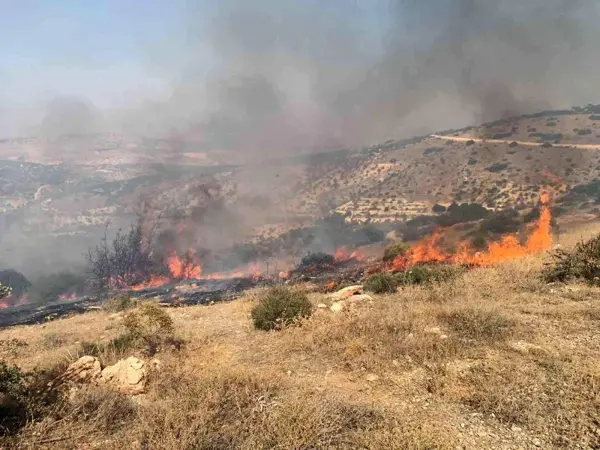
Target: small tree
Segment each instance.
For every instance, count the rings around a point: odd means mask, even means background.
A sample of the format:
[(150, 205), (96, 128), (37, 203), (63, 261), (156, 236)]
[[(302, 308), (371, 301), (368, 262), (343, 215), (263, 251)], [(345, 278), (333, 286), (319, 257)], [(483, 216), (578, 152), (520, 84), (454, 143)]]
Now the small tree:
[(1, 282), (0, 283), (0, 300), (5, 298), (11, 295), (11, 288), (7, 286), (3, 286)]

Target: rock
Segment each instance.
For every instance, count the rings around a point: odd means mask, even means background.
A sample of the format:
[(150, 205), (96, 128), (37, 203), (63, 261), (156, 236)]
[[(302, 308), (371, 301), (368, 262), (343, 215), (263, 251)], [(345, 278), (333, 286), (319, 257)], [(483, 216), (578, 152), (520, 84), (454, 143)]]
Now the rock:
[(98, 380), (98, 384), (106, 385), (110, 389), (123, 394), (130, 395), (137, 395), (145, 392), (147, 377), (147, 369), (144, 361), (132, 356), (124, 360), (121, 360), (112, 366), (109, 366), (102, 370), (100, 378)]
[(371, 373), (366, 375), (366, 380), (370, 382), (374, 382), (378, 380), (379, 378), (379, 376), (375, 374)]
[(341, 301), (333, 303), (330, 307), (330, 310), (335, 313), (337, 313), (342, 312), (345, 308), (345, 302)]
[(98, 378), (101, 373), (101, 365), (99, 360), (95, 357), (87, 355), (80, 358), (69, 366), (62, 376), (62, 380), (67, 381), (84, 383), (85, 382), (90, 382)]
[(323, 303), (319, 303), (317, 306), (317, 308), (324, 309), (322, 308), (327, 308), (327, 305)]
[(363, 294), (363, 285), (355, 285), (353, 286), (349, 286), (342, 289), (330, 295), (329, 297), (334, 300), (344, 300), (354, 295)]
[(542, 444), (540, 440), (536, 438), (532, 440), (533, 445), (535, 445), (537, 447), (541, 447)]

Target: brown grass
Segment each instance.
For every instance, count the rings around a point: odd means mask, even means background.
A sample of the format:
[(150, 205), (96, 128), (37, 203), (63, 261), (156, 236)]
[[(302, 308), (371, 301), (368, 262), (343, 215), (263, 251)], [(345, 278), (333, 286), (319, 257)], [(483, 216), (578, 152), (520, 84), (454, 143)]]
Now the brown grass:
[[(147, 395), (132, 399), (85, 386), (50, 405), (46, 414), (29, 423), (17, 436), (0, 442), (2, 448), (270, 449), (355, 448), (384, 449), (511, 448), (551, 448), (598, 448), (600, 444), (600, 355), (599, 288), (546, 285), (538, 278), (544, 259), (540, 256), (493, 269), (474, 270), (449, 283), (426, 287), (405, 287), (395, 294), (374, 296), (372, 302), (357, 303), (338, 314), (319, 307), (310, 318), (274, 334), (254, 330), (249, 312), (264, 293), (258, 289), (237, 302), (201, 307), (169, 309), (175, 333), (187, 342), (179, 352), (163, 349), (155, 356), (161, 364), (152, 372)], [(117, 348), (109, 344), (123, 333), (122, 313), (97, 312), (36, 326), (0, 330), (0, 357), (31, 371), (34, 367), (53, 369), (56, 374), (84, 352), (96, 352), (105, 364), (141, 351), (138, 346)], [(327, 297), (306, 286), (312, 304), (329, 303)]]

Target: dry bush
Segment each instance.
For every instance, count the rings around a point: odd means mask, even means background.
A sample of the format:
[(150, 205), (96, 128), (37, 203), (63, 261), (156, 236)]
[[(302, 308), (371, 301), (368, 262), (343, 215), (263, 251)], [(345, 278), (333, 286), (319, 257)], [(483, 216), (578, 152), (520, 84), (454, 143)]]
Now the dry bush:
[(556, 250), (552, 255), (553, 261), (547, 267), (543, 274), (545, 281), (550, 282), (564, 282), (578, 279), (583, 280), (592, 285), (600, 285), (600, 235), (589, 240), (577, 243), (573, 249), (569, 251), (561, 249)]
[(132, 309), (137, 305), (137, 301), (132, 298), (130, 294), (120, 294), (110, 298), (104, 305), (104, 309), (109, 312), (119, 312), (126, 311)]
[(275, 287), (270, 290), (259, 300), (259, 304), (252, 309), (251, 315), (255, 328), (265, 331), (280, 329), (294, 323), (303, 318), (308, 318), (312, 313), (312, 305), (304, 293), (284, 287)]
[(124, 315), (123, 324), (127, 332), (120, 338), (124, 344), (130, 341), (143, 343), (146, 346), (149, 353), (153, 354), (163, 345), (174, 341), (174, 328), (172, 319), (167, 312), (155, 303), (147, 302), (139, 305), (139, 307)]
[(515, 319), (510, 318), (496, 310), (471, 307), (462, 307), (457, 309), (448, 311), (441, 312), (438, 317), (443, 322), (448, 326), (462, 338), (471, 341), (486, 343), (492, 344), (492, 343), (505, 340), (513, 334), (517, 323)]
[(386, 247), (384, 251), (383, 262), (393, 262), (398, 256), (402, 255), (407, 252), (410, 248), (410, 246), (404, 242), (398, 242), (400, 243), (395, 243)]

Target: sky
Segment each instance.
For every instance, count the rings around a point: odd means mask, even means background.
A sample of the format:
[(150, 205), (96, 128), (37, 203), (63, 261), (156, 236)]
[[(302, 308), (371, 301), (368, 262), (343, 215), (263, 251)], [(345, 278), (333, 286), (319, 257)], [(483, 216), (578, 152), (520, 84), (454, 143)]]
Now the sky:
[(71, 98), (130, 130), (170, 129), (177, 125), (212, 127), (223, 146), (252, 142), (255, 147), (261, 147), (279, 131), (278, 145), (299, 138), (305, 146), (317, 140), (359, 142), (420, 133), (547, 107), (563, 107), (593, 100), (600, 80), (599, 21), (600, 2), (594, 0), (364, 0), (0, 0), (0, 137), (29, 135), (48, 114), (48, 106), (69, 104), (55, 98)]
[[(206, 30), (219, 8), (220, 0), (101, 0), (97, 1), (71, 0), (0, 0), (0, 115), (0, 135), (17, 132), (21, 124), (35, 122), (41, 113), (40, 107), (56, 96), (70, 96), (84, 98), (99, 109), (127, 106), (146, 99), (159, 98), (184, 78), (192, 58), (195, 78), (199, 71), (209, 72), (216, 56), (203, 46)], [(375, 0), (356, 0), (353, 8), (347, 8), (348, 15), (373, 13), (372, 6), (386, 3)], [(318, 5), (316, 0), (307, 0), (303, 3)], [(326, 14), (327, 6), (321, 10)]]

